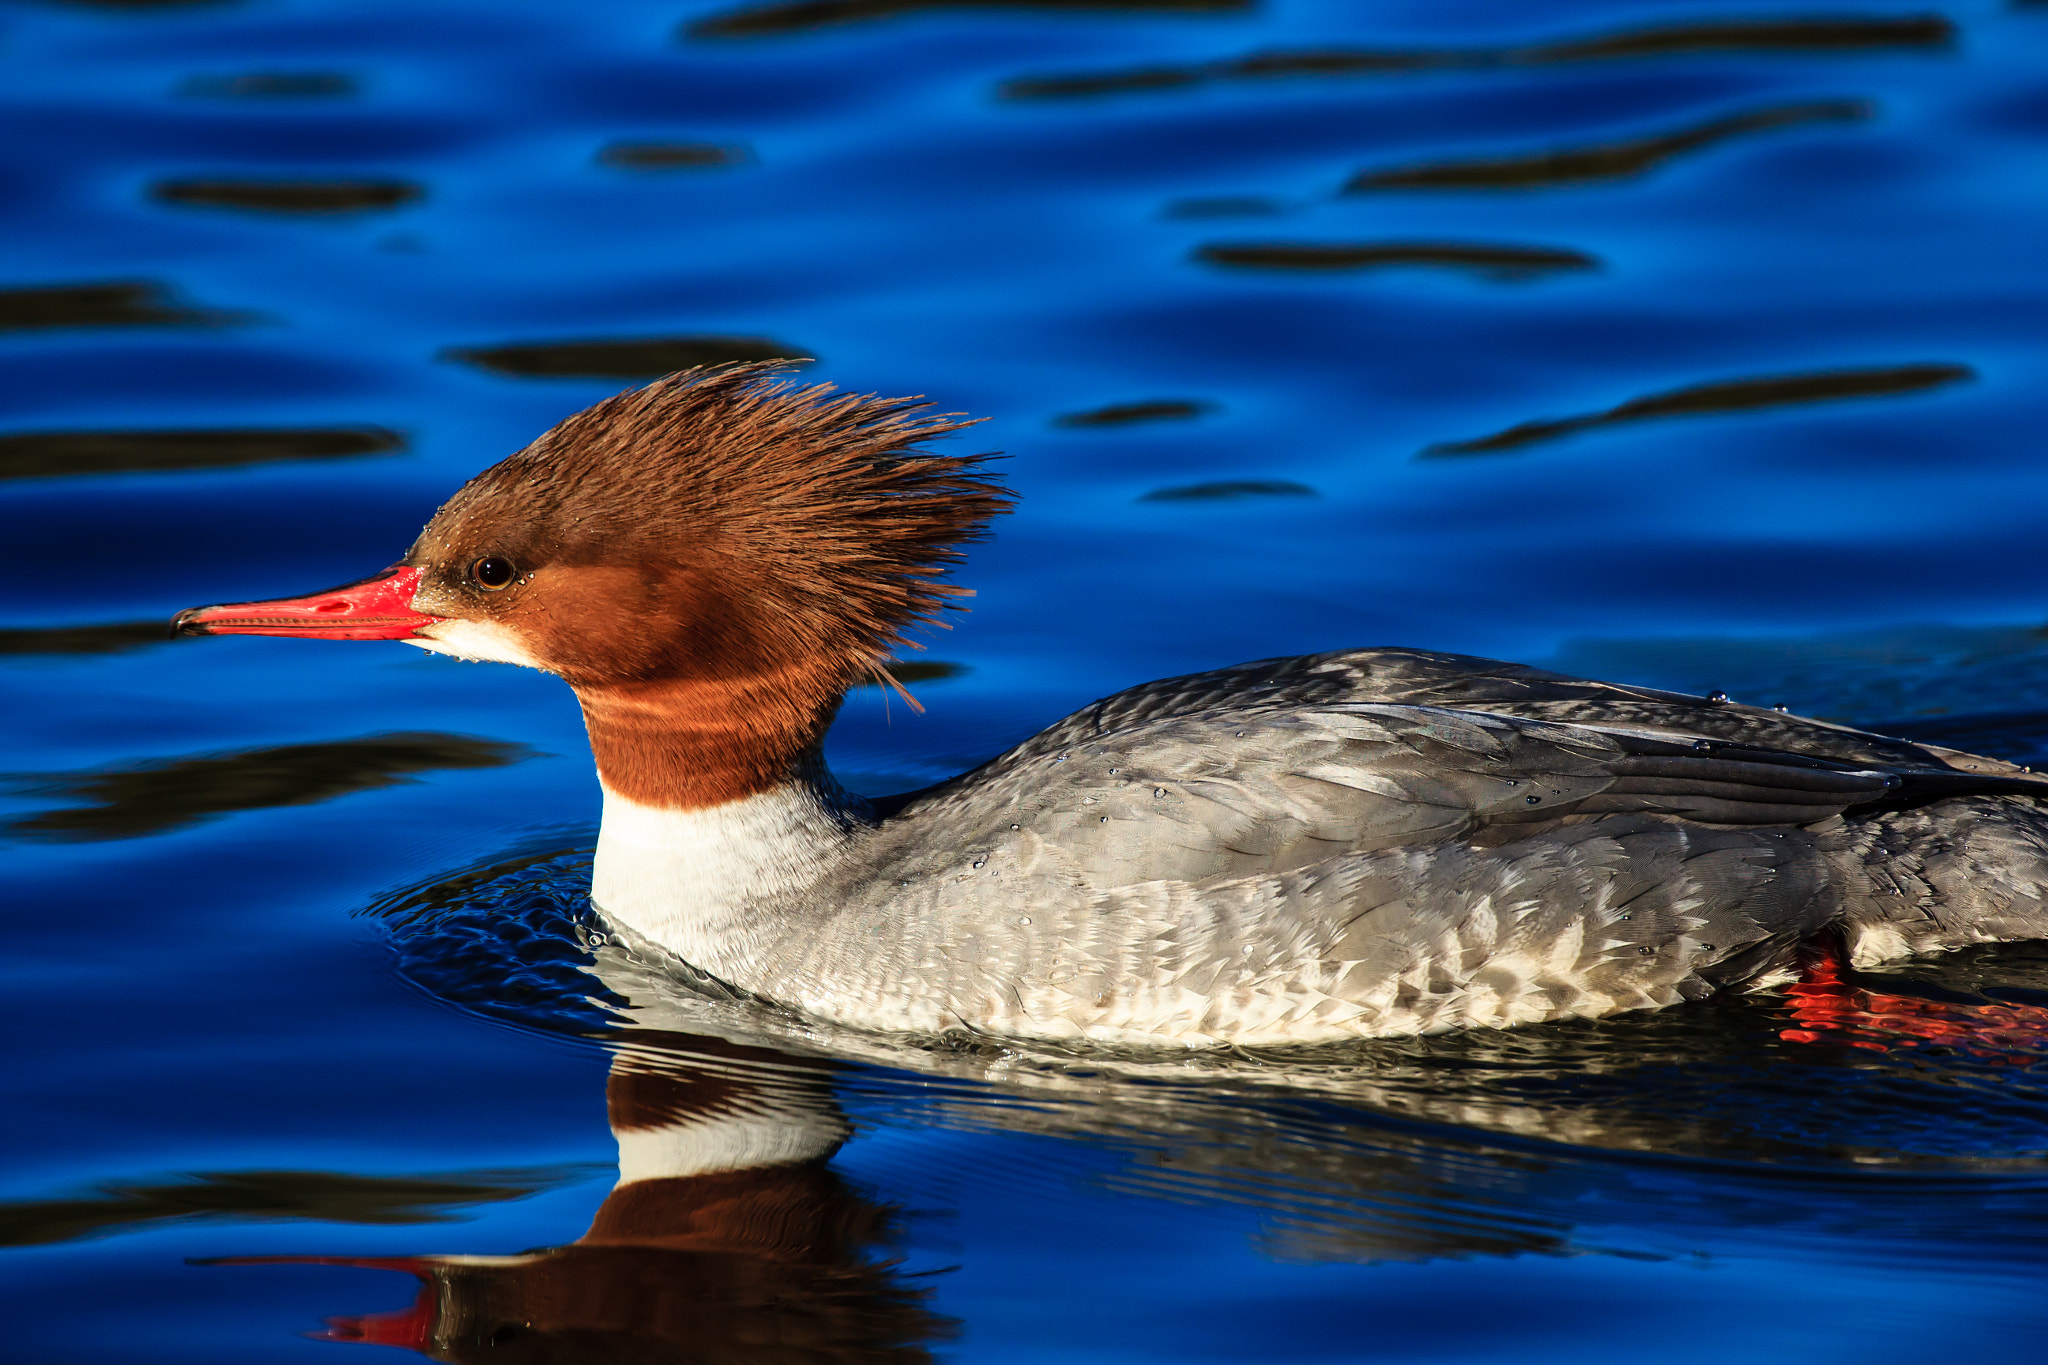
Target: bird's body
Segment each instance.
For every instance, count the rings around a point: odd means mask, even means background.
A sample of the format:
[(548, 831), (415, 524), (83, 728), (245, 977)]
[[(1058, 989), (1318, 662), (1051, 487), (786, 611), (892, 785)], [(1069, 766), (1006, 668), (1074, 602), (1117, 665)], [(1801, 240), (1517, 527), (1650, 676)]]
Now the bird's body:
[[(673, 883), (648, 896), (629, 876), (608, 877), (607, 855), (637, 866), (636, 850), (600, 848), (598, 907), (710, 975), (825, 1018), (873, 1028), (1193, 1045), (1297, 1043), (1603, 1015), (1790, 981), (1802, 943), (1838, 931), (1859, 966), (1968, 943), (2048, 936), (2048, 816), (2031, 793), (2048, 785), (2014, 767), (1763, 710), (1454, 656), (1386, 648), (1266, 661), (1140, 686), (1092, 705), (961, 778), (875, 806), (835, 791), (821, 772), (805, 783), (816, 820), (781, 823), (810, 856), (774, 896), (704, 904)], [(747, 842), (758, 850), (775, 838), (764, 825)]]
[[(1836, 935), (1858, 966), (1978, 942), (2048, 937), (2048, 783), (2011, 765), (1722, 701), (1587, 681), (1460, 656), (1386, 648), (1271, 660), (1142, 685), (1088, 707), (974, 771), (924, 791), (871, 804), (840, 789), (822, 764), (820, 738), (848, 684), (939, 599), (930, 575), (999, 505), (967, 461), (904, 452), (947, 424), (905, 425), (894, 407), (789, 394), (743, 369), (665, 381), (586, 412), (464, 488), (387, 576), (305, 599), (204, 609), (180, 618), (194, 631), (402, 638), (441, 652), (541, 666), (566, 678), (582, 698), (606, 798), (592, 897), (603, 914), (739, 991), (860, 1028), (1191, 1046), (1309, 1042), (1604, 1015), (1789, 981), (1805, 944)], [(684, 486), (671, 507), (635, 484), (666, 459)], [(774, 462), (793, 433), (821, 438), (789, 460), (797, 480)], [(867, 512), (834, 522), (831, 480)]]

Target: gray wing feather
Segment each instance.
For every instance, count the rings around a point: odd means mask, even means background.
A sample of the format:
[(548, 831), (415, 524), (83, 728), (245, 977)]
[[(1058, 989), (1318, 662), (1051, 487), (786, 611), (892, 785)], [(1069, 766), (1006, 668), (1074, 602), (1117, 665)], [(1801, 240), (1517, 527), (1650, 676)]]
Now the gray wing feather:
[(1336, 855), (1485, 835), (1488, 825), (1522, 826), (1584, 815), (1655, 814), (1725, 824), (1807, 824), (1887, 795), (1898, 783), (1891, 775), (1818, 760), (1700, 748), (1658, 736), (1444, 708), (1366, 703), (1338, 703), (1294, 712), (1219, 709), (1143, 722), (1028, 762), (1004, 761), (914, 802), (896, 820), (907, 848), (986, 850), (1020, 837), (1045, 843), (1072, 861), (1076, 882), (1109, 887), (1158, 879), (1199, 883), (1305, 866)]
[(1342, 702), (1381, 702), (1508, 714), (1563, 723), (1659, 730), (1869, 767), (1908, 766), (2010, 776), (2020, 771), (2006, 763), (1780, 712), (1666, 691), (1582, 679), (1488, 659), (1402, 648), (1379, 648), (1253, 661), (1233, 667), (1142, 684), (1084, 707), (998, 760), (1033, 758), (1165, 717), (1200, 713), (1221, 706), (1287, 711)]

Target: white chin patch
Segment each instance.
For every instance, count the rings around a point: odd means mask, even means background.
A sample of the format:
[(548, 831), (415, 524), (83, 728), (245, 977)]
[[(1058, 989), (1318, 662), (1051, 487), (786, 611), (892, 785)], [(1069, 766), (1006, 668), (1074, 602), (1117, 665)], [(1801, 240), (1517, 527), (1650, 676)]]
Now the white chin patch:
[(408, 644), (433, 652), (471, 661), (496, 661), (545, 670), (544, 666), (527, 652), (513, 633), (494, 623), (452, 619), (447, 619), (422, 628), (420, 634), (403, 640)]

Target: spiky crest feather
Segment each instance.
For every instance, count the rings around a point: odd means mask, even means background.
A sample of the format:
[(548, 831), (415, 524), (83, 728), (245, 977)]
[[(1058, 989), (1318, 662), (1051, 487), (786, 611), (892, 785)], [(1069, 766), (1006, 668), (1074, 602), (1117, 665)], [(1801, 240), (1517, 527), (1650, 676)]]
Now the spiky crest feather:
[(481, 501), (506, 484), (526, 484), (525, 495), (573, 508), (600, 545), (608, 537), (667, 531), (711, 544), (726, 558), (742, 561), (790, 624), (806, 637), (841, 642), (855, 676), (876, 667), (920, 625), (932, 624), (971, 591), (942, 581), (962, 555), (956, 546), (985, 536), (989, 520), (1012, 506), (1004, 488), (981, 472), (991, 455), (934, 455), (919, 447), (975, 423), (958, 414), (930, 414), (922, 399), (841, 393), (828, 383), (802, 384), (787, 377), (787, 362), (770, 361), (691, 369), (616, 396), (570, 417), (473, 484)]

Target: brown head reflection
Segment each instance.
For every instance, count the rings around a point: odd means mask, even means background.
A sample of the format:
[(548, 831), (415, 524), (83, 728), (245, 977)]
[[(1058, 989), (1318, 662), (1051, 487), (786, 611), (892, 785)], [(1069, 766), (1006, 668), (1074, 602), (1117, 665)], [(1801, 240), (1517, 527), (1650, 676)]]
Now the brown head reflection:
[(620, 1147), (620, 1179), (581, 1238), (567, 1245), (515, 1255), (327, 1259), (322, 1262), (408, 1271), (421, 1281), (417, 1301), (399, 1312), (331, 1319), (329, 1340), (403, 1346), (443, 1361), (504, 1363), (706, 1361), (751, 1365), (922, 1362), (953, 1325), (924, 1306), (927, 1291), (904, 1280), (884, 1251), (894, 1232), (895, 1211), (860, 1194), (825, 1164), (850, 1131), (829, 1095), (830, 1067), (719, 1040), (637, 1033), (635, 1045), (617, 1055), (608, 1085), (609, 1116)]

